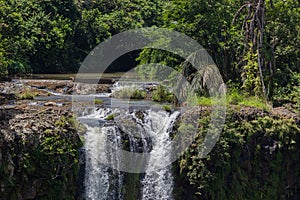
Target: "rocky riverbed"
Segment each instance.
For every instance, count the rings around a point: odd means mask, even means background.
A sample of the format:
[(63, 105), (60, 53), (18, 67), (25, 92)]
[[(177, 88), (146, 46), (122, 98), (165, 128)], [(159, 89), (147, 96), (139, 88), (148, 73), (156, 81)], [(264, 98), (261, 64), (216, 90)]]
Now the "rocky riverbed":
[(31, 93), (35, 94), (35, 96), (47, 96), (55, 94), (65, 94), (69, 95), (74, 93), (75, 94), (87, 94), (91, 92), (98, 93), (106, 93), (110, 91), (111, 84), (92, 84), (75, 82), (68, 80), (26, 80), (18, 79), (10, 82), (6, 82), (0, 83), (0, 93), (7, 94), (20, 94), (26, 90)]

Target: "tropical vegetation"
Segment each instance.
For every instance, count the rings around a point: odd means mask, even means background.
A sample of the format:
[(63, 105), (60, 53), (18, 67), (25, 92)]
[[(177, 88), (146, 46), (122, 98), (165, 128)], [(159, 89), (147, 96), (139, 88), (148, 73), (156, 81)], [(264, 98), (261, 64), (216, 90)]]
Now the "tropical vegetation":
[[(236, 1), (230, 0), (182, 0), (162, 1), (132, 0), (118, 0), (114, 1), (106, 0), (25, 0), (0, 0), (0, 76), (4, 78), (9, 75), (21, 75), (33, 73), (59, 73), (76, 72), (89, 52), (101, 42), (122, 31), (142, 27), (162, 27), (181, 32), (193, 38), (201, 44), (213, 58), (226, 83), (231, 83), (241, 90), (238, 91), (246, 96), (255, 96), (275, 104), (292, 103), (299, 106), (300, 40), (300, 1), (292, 0), (281, 1), (277, 0), (253, 0), (249, 1), (241, 0)], [(138, 65), (153, 62), (167, 65), (179, 71), (182, 71), (181, 59), (171, 53), (155, 49), (144, 49), (140, 51), (135, 51), (121, 57), (112, 64), (111, 71), (125, 71)]]

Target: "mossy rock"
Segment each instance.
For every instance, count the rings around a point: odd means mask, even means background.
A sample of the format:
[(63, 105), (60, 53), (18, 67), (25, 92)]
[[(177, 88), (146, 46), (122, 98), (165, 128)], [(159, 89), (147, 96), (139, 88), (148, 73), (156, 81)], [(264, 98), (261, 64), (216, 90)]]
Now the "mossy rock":
[[(294, 199), (300, 195), (300, 179), (296, 178), (300, 176), (300, 162), (294, 158), (300, 158), (300, 129), (299, 116), (291, 118), (283, 117), (261, 109), (250, 107), (229, 107), (227, 113), (225, 125), (218, 141), (209, 154), (203, 158), (199, 158), (199, 150), (207, 131), (208, 125), (210, 121), (210, 114), (201, 112), (197, 138), (191, 145), (180, 159), (174, 166), (179, 171), (175, 178), (176, 182), (186, 181), (184, 186), (178, 186), (176, 199), (186, 198), (186, 193), (193, 191), (193, 195), (187, 199), (278, 199)], [(289, 185), (288, 189), (285, 185)]]

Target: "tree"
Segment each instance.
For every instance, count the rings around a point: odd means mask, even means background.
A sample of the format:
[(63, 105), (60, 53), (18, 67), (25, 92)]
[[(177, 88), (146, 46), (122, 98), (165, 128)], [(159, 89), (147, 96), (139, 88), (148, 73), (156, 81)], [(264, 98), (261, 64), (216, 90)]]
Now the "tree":
[[(244, 38), (244, 46), (243, 57), (239, 62), (243, 69), (243, 85), (246, 90), (250, 92), (254, 90), (256, 95), (259, 95), (266, 99), (273, 97), (274, 84), (282, 85), (282, 80), (274, 80), (274, 77), (282, 76), (286, 76), (291, 73), (281, 73), (286, 72), (292, 67), (294, 71), (299, 65), (299, 47), (299, 41), (297, 33), (297, 26), (299, 29), (299, 6), (293, 0), (287, 1), (250, 0), (245, 2), (236, 13), (233, 22), (236, 22), (237, 18), (242, 14), (244, 18), (242, 27)], [(258, 76), (260, 81), (254, 81)], [(289, 53), (286, 53), (289, 51), (294, 51)]]

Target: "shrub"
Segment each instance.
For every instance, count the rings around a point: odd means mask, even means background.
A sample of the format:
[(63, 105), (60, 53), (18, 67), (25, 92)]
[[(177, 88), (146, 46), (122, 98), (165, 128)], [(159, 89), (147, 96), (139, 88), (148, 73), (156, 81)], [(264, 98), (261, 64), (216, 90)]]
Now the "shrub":
[(2, 49), (1, 48), (0, 55), (0, 82), (1, 80), (1, 79), (5, 79), (7, 77), (8, 73), (8, 69), (7, 69), (9, 62), (8, 62), (3, 54), (5, 53), (1, 52), (4, 50)]
[(16, 61), (11, 61), (13, 62), (9, 65), (8, 66), (8, 73), (11, 74), (26, 74), (29, 70), (30, 68), (28, 64), (24, 61), (18, 60), (14, 60)]
[(167, 91), (166, 87), (162, 86), (163, 85), (158, 85), (156, 89), (156, 90), (153, 91), (151, 95), (151, 99), (154, 101), (161, 102), (172, 102), (173, 98), (173, 93), (172, 93), (168, 91)]
[(294, 111), (299, 113), (300, 103), (300, 73), (292, 73), (290, 80), (287, 86), (283, 87), (277, 87), (275, 90), (273, 99), (274, 101), (274, 105), (278, 106), (282, 106), (284, 104), (291, 103), (292, 105), (291, 109)]
[(133, 87), (125, 86), (115, 91), (114, 92), (112, 96), (116, 98), (123, 98), (140, 99), (144, 99), (146, 96), (146, 92), (135, 87)]

